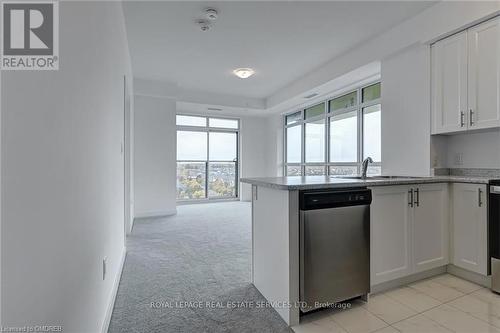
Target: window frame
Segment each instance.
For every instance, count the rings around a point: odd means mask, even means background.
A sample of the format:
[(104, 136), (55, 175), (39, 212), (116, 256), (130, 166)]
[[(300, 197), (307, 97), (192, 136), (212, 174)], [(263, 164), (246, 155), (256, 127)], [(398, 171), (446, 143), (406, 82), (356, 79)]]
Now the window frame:
[[(330, 167), (340, 167), (344, 166), (357, 168), (357, 174), (360, 174), (364, 153), (363, 149), (364, 127), (363, 121), (364, 121), (363, 112), (364, 108), (375, 105), (381, 104), (381, 95), (379, 98), (365, 102), (362, 101), (362, 93), (364, 88), (377, 84), (381, 84), (381, 80), (377, 79), (352, 89), (333, 94), (321, 102), (313, 102), (302, 107), (283, 114), (283, 174), (288, 177), (287, 168), (288, 166), (300, 167), (301, 176), (306, 176), (306, 166), (323, 166), (324, 175), (330, 175)], [(330, 162), (330, 118), (336, 115), (356, 111), (357, 121), (357, 162)], [(305, 158), (305, 124), (322, 118), (325, 122), (325, 150), (324, 155), (325, 159), (323, 163), (306, 163)], [(287, 146), (288, 142), (287, 133), (287, 128), (301, 125), (301, 163), (287, 163)], [(330, 112), (330, 101), (348, 94), (357, 91), (357, 96), (356, 105)], [(324, 105), (324, 114), (305, 120), (305, 110), (323, 103)], [(302, 115), (300, 121), (287, 125), (286, 117), (299, 112)], [(382, 161), (370, 164), (373, 166), (381, 167)]]
[[(240, 136), (241, 122), (240, 118), (209, 115), (205, 115), (182, 113), (176, 113), (176, 116), (189, 116), (205, 118), (205, 126), (176, 125), (176, 136), (178, 131), (206, 132), (207, 138), (206, 151), (207, 156), (206, 160), (199, 161), (189, 160), (177, 160), (177, 150), (176, 153), (176, 172), (177, 170), (177, 163), (181, 162), (194, 163), (205, 163), (205, 197), (198, 199), (176, 199), (176, 202), (180, 204), (185, 203), (190, 203), (214, 201), (230, 201), (239, 199), (240, 193), (239, 179), (240, 165)], [(235, 196), (225, 197), (217, 196), (219, 197), (209, 196), (209, 169), (210, 163), (229, 163), (229, 161), (210, 160), (210, 132), (229, 133), (236, 133), (236, 158), (231, 162), (235, 162)], [(209, 118), (232, 120), (237, 121), (237, 128), (209, 127)]]

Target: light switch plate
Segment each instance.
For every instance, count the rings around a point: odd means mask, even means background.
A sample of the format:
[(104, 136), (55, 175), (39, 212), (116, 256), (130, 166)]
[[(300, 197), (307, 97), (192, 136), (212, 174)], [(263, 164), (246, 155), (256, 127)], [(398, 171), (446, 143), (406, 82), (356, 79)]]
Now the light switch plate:
[(457, 165), (463, 165), (463, 153), (455, 153), (454, 164)]

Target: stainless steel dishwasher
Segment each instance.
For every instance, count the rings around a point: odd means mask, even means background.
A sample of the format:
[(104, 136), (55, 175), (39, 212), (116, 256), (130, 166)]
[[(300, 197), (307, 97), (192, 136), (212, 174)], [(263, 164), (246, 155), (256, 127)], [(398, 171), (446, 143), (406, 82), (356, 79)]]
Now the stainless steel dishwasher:
[(366, 298), (370, 290), (370, 206), (372, 198), (370, 190), (365, 188), (313, 191), (301, 191), (300, 196), (300, 296), (302, 313), (323, 307), (331, 306), (335, 303), (361, 296)]

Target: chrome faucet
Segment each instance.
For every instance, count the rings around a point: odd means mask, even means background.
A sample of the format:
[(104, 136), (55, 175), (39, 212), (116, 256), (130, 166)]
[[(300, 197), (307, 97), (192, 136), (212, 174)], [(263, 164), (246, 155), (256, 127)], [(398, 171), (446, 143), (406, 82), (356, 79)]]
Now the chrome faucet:
[(367, 157), (367, 158), (363, 160), (362, 165), (362, 172), (361, 176), (364, 180), (367, 176), (367, 171), (369, 163), (373, 163), (373, 161), (371, 157)]

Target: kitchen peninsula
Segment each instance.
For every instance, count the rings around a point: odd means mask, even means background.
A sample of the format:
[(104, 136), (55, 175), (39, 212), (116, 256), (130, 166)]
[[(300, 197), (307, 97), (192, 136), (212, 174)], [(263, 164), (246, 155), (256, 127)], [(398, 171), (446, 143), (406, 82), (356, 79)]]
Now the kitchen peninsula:
[[(451, 257), (448, 252), (449, 230), (449, 207), (454, 191), (460, 194), (461, 186), (478, 187), (480, 195), (486, 192), (490, 179), (486, 177), (459, 176), (409, 177), (385, 176), (363, 178), (357, 177), (308, 176), (304, 177), (242, 178), (241, 182), (252, 184), (252, 281), (255, 286), (290, 326), (298, 324), (300, 316), (300, 267), (299, 239), (300, 201), (301, 191), (318, 190), (327, 192), (331, 190), (369, 188), (373, 196), (370, 215), (370, 282), (371, 286), (391, 280), (418, 273), (432, 275), (444, 272)], [(411, 229), (406, 223), (421, 217), (426, 221), (418, 224), (425, 229), (426, 240), (422, 244), (427, 248), (423, 251), (410, 251), (406, 248), (400, 250), (391, 243), (399, 237), (405, 247), (410, 245), (405, 241), (410, 238), (407, 233)], [(387, 259), (382, 266), (379, 258), (387, 258), (386, 253), (389, 249), (393, 254), (395, 270), (387, 266)], [(391, 238), (387, 241), (380, 239), (384, 234), (388, 235), (389, 229)], [(409, 253), (422, 256), (410, 260)], [(415, 267), (410, 267), (409, 262), (415, 263)], [(418, 213), (412, 213), (418, 207)], [(399, 254), (407, 256), (399, 258)]]

